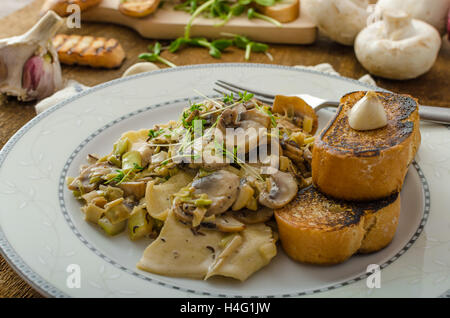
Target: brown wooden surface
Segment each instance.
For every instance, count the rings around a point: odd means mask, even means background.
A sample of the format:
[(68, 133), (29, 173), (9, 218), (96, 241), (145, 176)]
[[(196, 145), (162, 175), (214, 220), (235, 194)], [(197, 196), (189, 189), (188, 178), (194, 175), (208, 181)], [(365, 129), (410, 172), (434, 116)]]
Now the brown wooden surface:
[[(344, 76), (358, 78), (367, 73), (355, 58), (352, 47), (345, 47), (331, 42), (321, 36), (316, 44), (305, 46), (271, 45), (270, 51), (274, 59), (271, 63), (264, 54), (253, 54), (250, 62), (290, 65), (314, 65), (327, 62), (333, 65), (335, 69)], [(74, 79), (86, 85), (91, 86), (120, 77), (124, 70), (138, 61), (138, 54), (145, 51), (147, 46), (152, 41), (143, 39), (135, 32), (129, 29), (112, 25), (83, 23), (82, 29), (70, 30), (70, 33), (87, 34), (98, 36), (114, 37), (119, 40), (127, 53), (127, 58), (120, 69), (110, 70), (98, 70), (76, 66), (63, 66), (63, 75), (65, 79)], [(450, 107), (450, 49), (447, 45), (442, 48), (436, 63), (431, 71), (417, 79), (406, 81), (394, 81), (376, 78), (377, 84), (381, 87), (400, 93), (407, 93), (417, 97), (422, 104)], [(4, 145), (7, 141), (19, 128), (36, 115), (32, 103), (19, 103), (15, 101), (11, 101), (5, 105), (0, 105), (0, 148)], [(225, 62), (244, 62), (244, 51), (234, 48), (227, 51), (220, 61), (209, 56), (207, 50), (196, 48), (183, 49), (178, 55), (163, 52), (162, 56), (179, 65)], [(16, 35), (24, 32), (37, 21), (39, 9), (44, 0), (37, 1), (5, 18), (0, 20), (0, 38)], [(32, 288), (13, 271), (0, 255), (0, 297), (39, 297), (39, 293)]]

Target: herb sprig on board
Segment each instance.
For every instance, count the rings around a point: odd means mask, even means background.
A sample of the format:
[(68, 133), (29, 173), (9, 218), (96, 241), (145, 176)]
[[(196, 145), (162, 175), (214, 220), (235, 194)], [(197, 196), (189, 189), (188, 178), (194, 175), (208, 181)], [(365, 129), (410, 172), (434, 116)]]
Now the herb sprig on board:
[(236, 1), (224, 0), (188, 0), (175, 6), (174, 9), (184, 11), (191, 14), (191, 18), (186, 27), (186, 37), (190, 37), (190, 29), (195, 18), (200, 15), (210, 18), (214, 18), (222, 20), (222, 21), (214, 25), (217, 26), (222, 26), (228, 22), (233, 16), (239, 16), (246, 12), (249, 19), (258, 18), (278, 26), (282, 26), (280, 22), (263, 14), (255, 12), (252, 6), (255, 4), (261, 6), (274, 6), (279, 0), (240, 0)]
[[(178, 38), (171, 42), (167, 49), (170, 53), (175, 53), (184, 47), (188, 46), (201, 47), (208, 49), (209, 54), (215, 58), (221, 58), (223, 51), (231, 46), (235, 46), (246, 51), (244, 57), (247, 62), (250, 58), (252, 52), (259, 52), (266, 53), (271, 58), (270, 54), (267, 53), (268, 48), (268, 44), (253, 41), (244, 36), (233, 34), (222, 34), (225, 36), (231, 36), (233, 39), (222, 38), (211, 41), (203, 37), (199, 37), (191, 38), (191, 28), (196, 17), (203, 14), (209, 17), (218, 18), (222, 20), (214, 26), (221, 26), (228, 22), (232, 16), (238, 16), (242, 14), (247, 10), (247, 15), (249, 19), (258, 18), (274, 24), (278, 26), (283, 26), (278, 21), (255, 11), (254, 8), (250, 7), (253, 3), (263, 6), (273, 6), (278, 0), (239, 0), (235, 3), (228, 0), (188, 0), (174, 7), (177, 10), (182, 10), (190, 13), (191, 17), (185, 27), (184, 36)], [(153, 46), (151, 44), (148, 48), (150, 52), (140, 54), (138, 58), (151, 62), (160, 62), (174, 68), (176, 65), (168, 60), (160, 56), (162, 45), (157, 41)]]
[(165, 64), (170, 67), (176, 67), (176, 65), (175, 64), (160, 56), (161, 50), (161, 45), (158, 41), (153, 45), (149, 45), (148, 47), (149, 53), (143, 53), (139, 55), (139, 59), (143, 59), (150, 62), (159, 62)]

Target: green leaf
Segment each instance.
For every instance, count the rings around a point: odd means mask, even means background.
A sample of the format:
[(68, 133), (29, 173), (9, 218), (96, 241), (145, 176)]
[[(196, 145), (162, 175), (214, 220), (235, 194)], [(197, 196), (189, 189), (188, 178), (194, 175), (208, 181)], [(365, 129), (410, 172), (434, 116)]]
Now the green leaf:
[(214, 40), (211, 44), (215, 47), (221, 51), (222, 51), (227, 48), (233, 44), (233, 41), (229, 39), (216, 39), (218, 40)]
[(249, 92), (248, 94), (246, 90), (244, 93), (239, 92), (238, 94), (239, 94), (240, 101), (243, 102), (249, 101), (252, 97), (253, 99), (254, 94), (250, 93)]
[(272, 6), (274, 5), (276, 1), (274, 0), (252, 0), (256, 3), (263, 6)]
[(254, 52), (266, 52), (268, 49), (268, 45), (263, 43), (254, 42), (251, 49)]
[(143, 53), (139, 55), (139, 59), (141, 59), (151, 62), (156, 62), (157, 60), (157, 56), (155, 54), (149, 53)]
[(233, 93), (231, 93), (228, 95), (224, 94), (223, 102), (226, 103), (232, 103), (234, 101), (234, 97)]
[(156, 130), (150, 129), (148, 135), (149, 137), (153, 138), (157, 137), (163, 133), (164, 133), (164, 129), (160, 129), (155, 131)]
[(160, 55), (161, 51), (161, 44), (158, 42), (157, 41), (154, 45), (153, 51), (155, 53), (153, 54)]
[(180, 47), (188, 42), (189, 41), (184, 38), (183, 37), (181, 38), (177, 38), (176, 40), (172, 41), (169, 47), (169, 52), (174, 53), (179, 49), (180, 49)]
[(253, 8), (249, 8), (247, 12), (247, 15), (248, 19), (251, 19), (255, 17), (255, 10)]
[(231, 9), (231, 11), (234, 16), (238, 16), (242, 14), (245, 10), (245, 5), (238, 4), (234, 6)]
[(189, 46), (190, 45), (199, 46), (209, 47), (209, 43), (207, 39), (202, 37), (203, 38), (193, 38), (188, 41)]
[(244, 49), (245, 49), (248, 43), (250, 43), (250, 40), (244, 36), (236, 35), (234, 39), (234, 45), (239, 48)]
[(133, 163), (133, 170), (136, 171), (142, 171), (144, 168), (137, 164), (138, 163)]
[(220, 58), (221, 57), (221, 53), (220, 50), (215, 47), (211, 45), (210, 47), (209, 54), (214, 57), (216, 58)]

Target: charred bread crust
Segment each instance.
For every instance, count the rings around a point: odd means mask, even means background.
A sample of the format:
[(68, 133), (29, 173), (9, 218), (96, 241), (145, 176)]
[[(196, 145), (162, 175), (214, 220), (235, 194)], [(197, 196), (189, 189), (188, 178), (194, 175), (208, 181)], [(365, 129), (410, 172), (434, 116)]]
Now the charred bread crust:
[(349, 126), (347, 113), (356, 102), (364, 96), (365, 92), (351, 92), (342, 97), (340, 105), (335, 116), (321, 132), (315, 142), (312, 155), (312, 173), (313, 183), (323, 192), (336, 198), (348, 200), (367, 201), (383, 198), (400, 191), (409, 165), (412, 161), (420, 144), (419, 117), (417, 100), (407, 95), (402, 95), (384, 92), (377, 92), (385, 108), (388, 120), (387, 126), (378, 129), (367, 131), (356, 131)]
[(125, 58), (125, 53), (120, 43), (115, 38), (110, 38), (76, 35), (58, 34), (52, 39), (52, 43), (57, 51), (60, 62), (64, 64), (71, 65), (75, 64), (82, 65), (86, 65), (99, 68), (116, 68), (120, 66)]
[(275, 211), (275, 216), (278, 226), (281, 244), (286, 253), (293, 259), (300, 262), (325, 265), (340, 263), (346, 260), (357, 252), (367, 253), (377, 251), (388, 245), (391, 241), (396, 231), (400, 209), (400, 196), (397, 192), (388, 197), (379, 200), (368, 202), (351, 202), (334, 199), (318, 191), (313, 185), (300, 191), (294, 200), (286, 206)]

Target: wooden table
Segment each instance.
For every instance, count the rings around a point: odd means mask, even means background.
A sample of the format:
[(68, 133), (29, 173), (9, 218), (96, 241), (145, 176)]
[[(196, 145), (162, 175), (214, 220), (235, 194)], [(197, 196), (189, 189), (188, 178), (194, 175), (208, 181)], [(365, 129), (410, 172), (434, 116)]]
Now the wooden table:
[[(352, 48), (339, 45), (331, 42), (323, 37), (319, 37), (318, 41), (313, 45), (303, 46), (271, 45), (270, 52), (274, 58), (272, 62), (263, 54), (253, 54), (250, 62), (279, 64), (286, 65), (314, 65), (326, 62), (332, 64), (334, 68), (344, 76), (357, 79), (367, 73), (357, 61)], [(127, 53), (127, 59), (120, 69), (110, 70), (97, 70), (77, 66), (63, 66), (63, 75), (65, 79), (74, 79), (86, 85), (91, 86), (120, 77), (124, 70), (138, 61), (138, 54), (146, 51), (146, 47), (153, 41), (141, 38), (135, 31), (118, 26), (99, 24), (90, 24), (84, 23), (81, 29), (70, 30), (71, 33), (95, 35), (118, 38)], [(376, 78), (377, 84), (381, 87), (400, 93), (407, 93), (417, 97), (422, 104), (450, 107), (450, 47), (448, 43), (442, 48), (436, 63), (431, 71), (417, 79), (406, 81), (394, 81)], [(28, 121), (35, 116), (34, 103), (19, 103), (15, 101), (11, 101), (5, 105), (0, 105), (0, 148), (4, 145), (10, 137)], [(191, 48), (182, 50), (178, 55), (163, 51), (162, 56), (179, 65), (225, 62), (244, 62), (243, 51), (235, 48), (228, 50), (220, 60), (212, 58), (206, 50), (198, 48)], [(26, 31), (37, 21), (39, 9), (44, 0), (37, 0), (28, 6), (0, 20), (0, 38), (16, 35)], [(13, 271), (0, 255), (0, 297), (40, 297), (39, 293), (32, 288)]]

